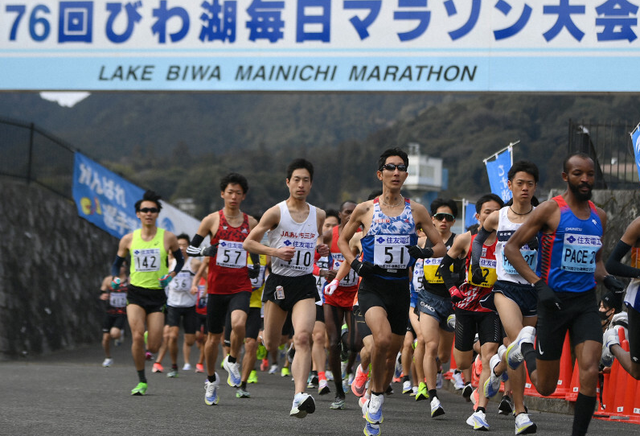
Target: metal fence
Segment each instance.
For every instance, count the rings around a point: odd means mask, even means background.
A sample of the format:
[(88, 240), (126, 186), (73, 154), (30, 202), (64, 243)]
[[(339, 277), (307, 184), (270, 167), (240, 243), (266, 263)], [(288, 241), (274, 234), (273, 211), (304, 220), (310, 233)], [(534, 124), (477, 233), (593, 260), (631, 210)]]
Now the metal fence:
[(66, 198), (72, 198), (72, 184), (75, 149), (64, 141), (52, 135), (30, 123), (0, 117), (0, 143), (2, 154), (0, 161), (0, 175), (18, 179), (31, 183), (36, 183)]
[(591, 156), (596, 164), (596, 189), (628, 190), (638, 188), (639, 179), (635, 161), (633, 146), (630, 133), (635, 127), (634, 125), (609, 122), (611, 123), (577, 122), (569, 119), (568, 149), (569, 153), (578, 152), (583, 152)]

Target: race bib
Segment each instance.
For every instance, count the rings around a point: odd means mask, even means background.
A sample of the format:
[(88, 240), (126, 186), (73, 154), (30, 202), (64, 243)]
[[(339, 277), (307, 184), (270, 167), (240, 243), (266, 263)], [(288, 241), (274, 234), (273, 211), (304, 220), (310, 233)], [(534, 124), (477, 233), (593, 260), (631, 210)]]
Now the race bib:
[(110, 306), (117, 308), (122, 308), (126, 306), (127, 296), (128, 295), (124, 292), (111, 292), (110, 295)]
[(379, 235), (375, 237), (374, 246), (374, 264), (384, 269), (391, 270), (406, 269), (411, 259), (406, 246), (411, 244), (411, 240), (409, 235)]
[(291, 269), (297, 271), (301, 271), (305, 272), (309, 270), (313, 262), (315, 245), (313, 243), (313, 247), (310, 248), (296, 247), (293, 258), (288, 262), (285, 263), (286, 266)]
[(266, 266), (262, 265), (260, 267), (260, 272), (257, 278), (250, 279), (252, 287), (252, 289), (258, 289), (263, 286), (265, 276)]
[[(520, 251), (525, 261), (532, 270), (535, 271), (537, 266), (537, 250), (531, 250), (521, 249)], [(503, 251), (502, 256), (503, 268), (506, 274), (519, 275), (517, 271), (509, 261)]]
[(596, 255), (602, 245), (600, 237), (596, 236), (587, 236), (579, 234), (565, 234), (564, 239), (561, 266), (562, 269), (570, 272), (593, 273), (596, 269)]
[(159, 248), (153, 248), (151, 249), (140, 249), (134, 250), (133, 255), (133, 259), (134, 267), (136, 272), (145, 272), (160, 271), (160, 263), (161, 256)]
[(219, 243), (216, 259), (216, 263), (218, 266), (230, 268), (242, 268), (247, 266), (247, 252), (243, 249), (242, 242), (220, 240)]
[(442, 259), (443, 258), (425, 258), (424, 261), (424, 269), (423, 267), (424, 275), (424, 281), (429, 283), (436, 284), (440, 284), (445, 283), (440, 273), (439, 269)]
[(480, 266), (482, 270), (484, 280), (480, 283), (473, 282), (472, 278), (471, 269), (469, 268), (468, 276), (468, 280), (471, 285), (481, 287), (489, 288), (493, 286), (497, 279), (496, 266), (496, 260), (492, 259), (480, 258)]
[(184, 272), (181, 272), (177, 274), (171, 282), (170, 285), (171, 290), (178, 292), (190, 292), (192, 279), (191, 275), (188, 271)]
[[(339, 282), (339, 286), (344, 287), (351, 287), (357, 285), (358, 281), (358, 276), (356, 272), (351, 268), (349, 268), (347, 276), (346, 276)], [(333, 261), (333, 265), (332, 269), (337, 271), (345, 260), (342, 253), (332, 253)]]

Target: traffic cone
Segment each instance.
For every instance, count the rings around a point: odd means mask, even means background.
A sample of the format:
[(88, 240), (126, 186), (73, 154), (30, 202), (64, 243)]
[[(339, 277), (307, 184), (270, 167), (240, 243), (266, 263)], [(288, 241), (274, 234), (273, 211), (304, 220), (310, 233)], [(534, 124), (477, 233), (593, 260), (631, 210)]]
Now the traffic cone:
[(450, 352), (449, 370), (444, 374), (444, 378), (448, 380), (451, 380), (453, 376), (454, 372), (457, 368), (457, 365), (455, 361), (454, 355), (455, 339), (452, 344), (451, 353)]
[(579, 366), (576, 358), (573, 370), (570, 387), (564, 396), (567, 401), (576, 401), (577, 399), (580, 387), (579, 372)]
[[(556, 389), (554, 393), (549, 396), (553, 398), (566, 398), (567, 394), (573, 393), (572, 390), (573, 382), (572, 375), (574, 368), (571, 352), (569, 333), (567, 330), (563, 346), (563, 349), (560, 361), (560, 367), (559, 376)], [(578, 380), (578, 386), (579, 384), (579, 378)], [(576, 397), (577, 399), (577, 392)]]

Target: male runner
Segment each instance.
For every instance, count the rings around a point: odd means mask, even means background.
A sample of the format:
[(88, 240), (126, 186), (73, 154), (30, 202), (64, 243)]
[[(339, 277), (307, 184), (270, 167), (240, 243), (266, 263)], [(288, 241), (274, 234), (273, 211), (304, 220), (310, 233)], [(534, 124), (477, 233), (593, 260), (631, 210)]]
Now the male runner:
[[(322, 255), (328, 255), (328, 247), (324, 245), (316, 245), (325, 217), (325, 212), (305, 202), (312, 186), (314, 171), (313, 165), (305, 159), (295, 159), (287, 168), (286, 184), (289, 189), (289, 198), (267, 210), (256, 227), (249, 235), (242, 246), (251, 253), (270, 255), (272, 260), (272, 272), (266, 281), (263, 298), (265, 303), (264, 318), (264, 337), (265, 347), (272, 353), (276, 354), (282, 335), (282, 328), (290, 311), (294, 332), (293, 340), (296, 352), (291, 366), (295, 387), (295, 393), (290, 415), (301, 418), (315, 411), (315, 400), (305, 392), (311, 364), (311, 337), (316, 317), (315, 301), (319, 298), (312, 273), (315, 249)], [(268, 230), (269, 247), (260, 242)]]
[[(567, 189), (563, 194), (541, 204), (511, 237), (505, 246), (504, 252), (509, 262), (522, 277), (534, 285), (538, 295), (537, 345), (535, 349), (533, 343), (536, 338), (536, 328), (526, 325), (507, 349), (505, 358), (511, 368), (515, 370), (524, 359), (530, 379), (540, 394), (549, 395), (555, 391), (559, 375), (560, 362), (565, 334), (568, 329), (578, 363), (580, 376), (580, 389), (575, 406), (572, 435), (585, 435), (595, 408), (599, 364), (602, 348), (602, 332), (600, 326), (596, 293), (596, 281), (604, 282), (610, 290), (621, 284), (612, 276), (605, 280), (607, 273), (601, 258), (602, 239), (606, 225), (606, 213), (590, 201), (595, 178), (595, 168), (593, 160), (587, 154), (577, 153), (566, 158), (563, 164), (562, 178), (567, 184)], [(538, 233), (542, 231), (537, 272), (532, 271), (520, 249)]]
[[(479, 229), (478, 236), (474, 239), (472, 259), (472, 271), (476, 272), (480, 266), (478, 265), (482, 250), (482, 244), (495, 231), (497, 235), (496, 257), (497, 261), (496, 267), (497, 280), (493, 288), (494, 302), (509, 343), (514, 341), (524, 326), (535, 326), (537, 321), (537, 296), (535, 288), (517, 272), (504, 256), (504, 247), (511, 236), (531, 214), (534, 209), (532, 201), (539, 178), (539, 173), (536, 165), (528, 161), (517, 161), (508, 172), (508, 186), (512, 193), (513, 204), (491, 214)], [(536, 424), (531, 421), (524, 405), (525, 374), (523, 368), (508, 371), (515, 408), (515, 434), (527, 434), (536, 432)], [(491, 373), (484, 385), (484, 395), (489, 399), (498, 393), (507, 365), (500, 362), (504, 347), (500, 347), (499, 353), (491, 357), (490, 364)], [(531, 269), (535, 270), (538, 261), (537, 240), (522, 247), (521, 251)]]
[[(245, 335), (246, 322), (249, 311), (252, 288), (250, 278), (258, 275), (260, 271), (259, 260), (257, 256), (251, 269), (247, 268), (247, 254), (241, 245), (257, 221), (239, 208), (249, 189), (247, 178), (237, 173), (229, 173), (220, 180), (221, 197), (224, 201), (224, 208), (209, 215), (203, 219), (187, 251), (190, 256), (209, 256), (207, 319), (208, 334), (205, 346), (205, 358), (207, 369), (207, 379), (205, 383), (205, 405), (216, 405), (219, 400), (217, 390), (219, 380), (215, 370), (219, 345), (222, 339), (227, 312), (231, 313), (231, 342), (230, 353), (224, 360), (223, 365), (228, 374), (227, 384), (238, 389), (241, 383), (240, 366), (238, 360)], [(211, 235), (211, 246), (200, 249), (200, 245), (207, 235)]]
[(111, 285), (113, 278), (111, 275), (104, 278), (100, 290), (100, 300), (105, 301), (106, 309), (102, 327), (103, 336), (102, 340), (102, 344), (105, 354), (105, 359), (102, 365), (104, 367), (110, 367), (113, 363), (110, 351), (110, 345), (111, 339), (114, 339), (115, 345), (120, 345), (124, 332), (126, 320), (126, 302), (128, 283), (127, 266), (124, 262), (120, 269), (119, 279), (120, 283), (117, 289), (113, 289)]
[[(131, 391), (131, 395), (145, 395), (148, 387), (145, 371), (145, 330), (148, 331), (147, 348), (152, 353), (157, 352), (161, 344), (167, 298), (164, 289), (180, 271), (184, 263), (183, 257), (175, 235), (156, 226), (157, 218), (162, 207), (159, 195), (152, 191), (146, 191), (141, 199), (135, 203), (136, 216), (141, 222), (141, 228), (122, 237), (120, 241), (115, 261), (112, 267), (112, 288), (117, 289), (120, 281), (119, 277), (120, 269), (127, 255), (131, 254), (130, 269), (130, 283), (127, 295), (127, 316), (132, 335), (132, 353), (139, 380), (138, 385)], [(176, 260), (175, 269), (169, 273), (167, 254), (170, 250)]]
[[(408, 314), (410, 302), (410, 284), (409, 269), (415, 261), (407, 247), (412, 247), (411, 252), (421, 257), (442, 256), (445, 250), (441, 238), (433, 226), (428, 212), (424, 206), (404, 198), (401, 194), (401, 189), (407, 177), (408, 156), (403, 150), (396, 148), (384, 151), (378, 161), (377, 177), (382, 183), (383, 194), (375, 199), (361, 203), (357, 206), (339, 237), (338, 245), (345, 259), (362, 279), (358, 293), (359, 305), (373, 336), (371, 398), (366, 405), (365, 418), (367, 422), (364, 434), (379, 434), (379, 425), (383, 419), (382, 413), (383, 395), (393, 376), (396, 356), (402, 345), (408, 323)], [(365, 236), (361, 240), (363, 251), (363, 261), (357, 260), (349, 247), (349, 242), (360, 226)], [(416, 246), (417, 241), (416, 228), (422, 228), (433, 245), (432, 249), (421, 249)]]

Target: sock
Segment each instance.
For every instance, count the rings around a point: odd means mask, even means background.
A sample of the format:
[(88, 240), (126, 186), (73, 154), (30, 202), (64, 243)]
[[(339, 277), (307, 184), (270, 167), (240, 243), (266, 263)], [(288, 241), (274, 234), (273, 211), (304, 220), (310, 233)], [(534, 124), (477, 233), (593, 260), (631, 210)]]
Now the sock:
[(326, 382), (326, 375), (324, 371), (318, 371), (317, 373), (319, 381), (320, 380), (325, 380)]
[(247, 386), (247, 382), (246, 381), (242, 381), (241, 384), (240, 388), (243, 390), (246, 390)]
[(428, 391), (429, 395), (429, 396), (431, 399), (439, 397), (437, 395), (437, 391), (436, 389), (432, 389)]
[(146, 383), (147, 383), (147, 380), (145, 374), (145, 370), (143, 369), (144, 370), (137, 371), (139, 379), (139, 382)]
[(409, 381), (410, 379), (408, 375), (406, 375), (402, 378), (402, 382)]
[(579, 393), (575, 404), (572, 436), (581, 436), (586, 434), (595, 409), (596, 401), (596, 397), (587, 396)]
[(480, 412), (480, 411), (484, 413), (486, 413), (486, 409), (483, 407), (477, 407), (476, 412)]
[(231, 356), (232, 355), (228, 355), (228, 362), (234, 364), (232, 363), (236, 363), (236, 358)]
[(177, 372), (178, 368), (177, 364), (172, 364), (171, 368), (173, 369), (171, 370), (176, 370)]
[(207, 378), (210, 383), (212, 383), (216, 381), (216, 377), (215, 373), (212, 375), (208, 375)]
[(460, 370), (456, 369), (454, 370), (454, 374), (459, 374), (462, 372)]
[(525, 342), (526, 343), (522, 343), (521, 348), (526, 364), (528, 373), (531, 377), (532, 372), (537, 369), (536, 356), (536, 352), (533, 346), (533, 344)]
[(376, 396), (384, 395), (384, 392), (373, 392), (372, 390), (371, 395), (378, 395)]

